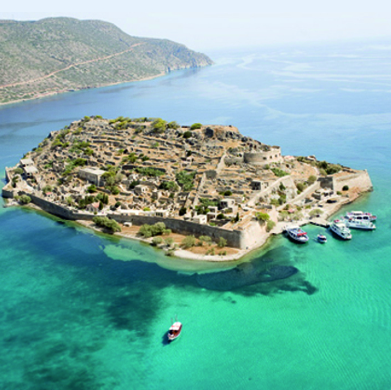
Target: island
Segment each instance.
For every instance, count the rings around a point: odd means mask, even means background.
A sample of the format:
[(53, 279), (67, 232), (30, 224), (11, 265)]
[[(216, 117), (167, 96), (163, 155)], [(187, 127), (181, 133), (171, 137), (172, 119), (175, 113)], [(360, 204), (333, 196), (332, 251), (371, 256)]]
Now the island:
[(203, 67), (214, 63), (206, 55), (192, 51), (182, 44), (163, 39), (142, 38), (130, 36), (111, 23), (97, 20), (81, 20), (70, 18), (47, 18), (36, 21), (26, 21), (0, 20), (0, 35), (1, 39), (0, 52), (2, 67), (0, 75), (0, 104), (4, 104), (33, 99), (55, 94), (153, 78), (164, 75), (178, 69)]
[(315, 156), (284, 156), (279, 146), (268, 145), (241, 134), (235, 126), (195, 124), (187, 126), (157, 118), (136, 118), (120, 117), (109, 120), (98, 115), (80, 119), (60, 130), (51, 132), (38, 146), (24, 156), (17, 165), (6, 169), (7, 184), (2, 189), (2, 196), (8, 199), (8, 205), (30, 205), (67, 220), (72, 220), (105, 232), (143, 240), (166, 251), (168, 255), (196, 259), (219, 261), (238, 259), (250, 250), (262, 246), (271, 235), (281, 233), (289, 221), (301, 225), (311, 222), (322, 224), (343, 205), (353, 201), (363, 193), (373, 189), (368, 172), (317, 160)]

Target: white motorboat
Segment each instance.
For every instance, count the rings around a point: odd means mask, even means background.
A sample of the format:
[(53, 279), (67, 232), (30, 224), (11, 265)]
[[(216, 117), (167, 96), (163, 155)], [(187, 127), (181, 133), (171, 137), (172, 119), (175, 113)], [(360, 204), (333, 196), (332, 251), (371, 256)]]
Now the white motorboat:
[(344, 218), (353, 218), (360, 221), (374, 221), (378, 218), (375, 216), (368, 212), (358, 211), (352, 211), (346, 213), (346, 217)]
[(326, 243), (327, 242), (327, 238), (326, 236), (322, 234), (318, 234), (317, 238), (318, 242), (322, 243)]
[(330, 231), (331, 231), (335, 234), (341, 238), (345, 240), (350, 240), (352, 237), (351, 233), (349, 229), (345, 224), (345, 223), (339, 220), (335, 220), (330, 227)]
[(376, 227), (373, 223), (368, 220), (364, 220), (353, 218), (348, 218), (350, 219), (345, 219), (345, 224), (348, 228), (366, 230), (374, 230), (377, 228)]
[(293, 240), (300, 243), (306, 243), (309, 239), (307, 232), (303, 231), (299, 226), (289, 226), (291, 227), (286, 227), (286, 231), (289, 237)]

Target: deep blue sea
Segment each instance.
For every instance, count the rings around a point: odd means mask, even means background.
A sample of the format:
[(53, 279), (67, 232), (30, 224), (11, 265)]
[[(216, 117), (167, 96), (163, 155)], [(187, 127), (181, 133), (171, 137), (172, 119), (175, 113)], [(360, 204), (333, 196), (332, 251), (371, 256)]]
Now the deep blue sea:
[[(283, 154), (298, 155), (316, 154), (317, 158), (369, 171), (375, 190), (343, 210), (354, 209), (368, 210), (379, 215), (375, 232), (354, 232), (352, 241), (343, 242), (330, 237), (326, 246), (312, 241), (301, 247), (280, 236), (272, 239), (264, 249), (251, 253), (240, 266), (250, 273), (270, 264), (294, 266), (300, 271), (289, 278), (272, 282), (254, 284), (231, 290), (231, 282), (223, 270), (238, 266), (172, 259), (143, 244), (96, 234), (75, 224), (26, 209), (0, 209), (0, 390), (125, 389), (293, 389), (384, 390), (391, 388), (391, 41), (259, 48), (206, 53), (217, 63), (212, 67), (174, 72), (158, 79), (66, 94), (0, 107), (0, 170), (15, 165), (25, 152), (36, 146), (51, 130), (57, 130), (86, 115), (101, 115), (107, 118), (153, 116), (180, 123), (233, 124), (244, 134), (266, 143), (281, 146)], [(181, 337), (169, 346), (165, 341), (165, 334), (175, 315), (184, 325)], [(217, 272), (219, 291), (205, 284), (205, 272)], [(308, 227), (309, 236), (315, 237), (320, 228)]]

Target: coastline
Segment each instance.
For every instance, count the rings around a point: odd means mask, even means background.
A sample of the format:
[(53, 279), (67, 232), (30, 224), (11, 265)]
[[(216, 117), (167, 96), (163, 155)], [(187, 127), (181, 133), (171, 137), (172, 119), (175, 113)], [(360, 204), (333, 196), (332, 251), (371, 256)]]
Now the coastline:
[[(204, 255), (195, 253), (179, 248), (174, 250), (172, 258), (209, 262), (222, 263), (226, 263), (238, 261), (243, 261), (245, 257), (254, 251), (262, 249), (272, 237), (283, 233), (285, 225), (292, 223), (300, 226), (304, 226), (308, 224), (313, 224), (315, 219), (304, 219), (297, 221), (279, 221), (276, 225), (270, 232), (265, 232), (262, 237), (255, 244), (244, 249), (237, 250), (237, 253), (230, 255)], [(118, 233), (109, 234), (102, 228), (96, 226), (92, 221), (82, 220), (77, 220), (73, 221), (79, 225), (104, 235), (142, 242), (148, 245), (151, 245), (152, 238), (146, 239), (141, 237), (136, 234)], [(329, 205), (322, 218), (323, 220), (327, 220), (337, 213), (341, 208), (354, 202), (362, 196), (371, 191), (366, 192), (356, 193), (354, 198), (346, 198), (340, 202)], [(22, 207), (41, 212), (45, 214), (53, 215), (35, 204), (31, 203)], [(4, 207), (20, 207), (20, 205), (6, 200)], [(166, 252), (163, 247), (154, 247), (157, 249)], [(57, 218), (64, 219), (56, 216)]]
[[(158, 74), (151, 76), (133, 80), (123, 81), (112, 83), (102, 84), (97, 86), (91, 87), (87, 87), (76, 89), (68, 90), (62, 90), (38, 94), (34, 97), (29, 98), (25, 99), (14, 100), (9, 102), (0, 102), (0, 107), (3, 106), (35, 100), (57, 95), (82, 91), (85, 90), (101, 88), (117, 85), (130, 83), (146, 81), (150, 80), (167, 75), (172, 72), (162, 72)], [(189, 68), (180, 68), (176, 70), (191, 69)]]

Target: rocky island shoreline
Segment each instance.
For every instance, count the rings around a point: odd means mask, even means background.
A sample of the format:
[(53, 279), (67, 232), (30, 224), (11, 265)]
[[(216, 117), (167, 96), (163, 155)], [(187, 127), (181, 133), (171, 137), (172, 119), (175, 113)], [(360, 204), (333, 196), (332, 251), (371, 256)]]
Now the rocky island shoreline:
[(268, 145), (242, 135), (234, 126), (206, 125), (195, 123), (190, 126), (181, 126), (175, 122), (167, 122), (160, 118), (134, 118), (120, 117), (110, 120), (94, 115), (74, 122), (60, 130), (51, 132), (36, 148), (26, 154), (15, 167), (6, 168), (7, 185), (2, 189), (2, 196), (9, 199), (9, 204), (31, 205), (62, 218), (79, 222), (88, 227), (130, 238), (140, 239), (166, 251), (168, 255), (186, 258), (213, 261), (237, 260), (250, 251), (263, 245), (271, 235), (281, 233), (289, 220), (301, 225), (320, 218), (326, 219), (342, 206), (355, 200), (363, 193), (373, 189), (368, 172), (318, 160), (313, 156), (283, 156), (280, 147)]

